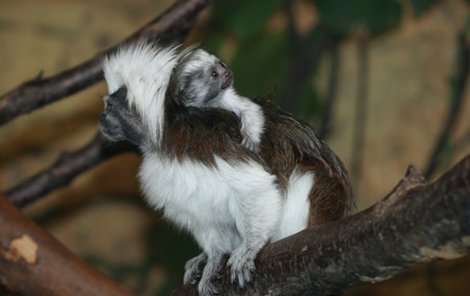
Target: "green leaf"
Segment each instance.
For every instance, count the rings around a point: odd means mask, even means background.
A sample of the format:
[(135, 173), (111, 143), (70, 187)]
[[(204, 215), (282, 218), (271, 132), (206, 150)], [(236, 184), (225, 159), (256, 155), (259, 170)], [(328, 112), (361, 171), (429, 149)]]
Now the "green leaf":
[(402, 12), (400, 3), (396, 0), (316, 0), (315, 2), (318, 10), (321, 24), (332, 30), (336, 31), (343, 34), (346, 34), (358, 28), (366, 28), (371, 35), (378, 34), (398, 24), (400, 20)]
[(200, 45), (205, 49), (212, 53), (218, 53), (220, 49), (225, 41), (225, 34), (224, 34), (219, 30), (213, 30), (206, 40)]
[(295, 114), (301, 118), (307, 121), (314, 118), (318, 115), (320, 107), (319, 105), (320, 97), (312, 83), (307, 83), (302, 89), (298, 99), (298, 103), (295, 109)]
[(187, 260), (199, 254), (200, 250), (192, 238), (187, 233), (183, 232), (172, 225), (165, 223), (159, 223), (154, 231), (155, 233), (150, 236), (152, 248), (155, 250), (152, 254), (153, 258), (149, 259), (153, 262), (157, 262), (175, 271), (180, 271)]
[(284, 1), (278, 0), (265, 1), (253, 0), (225, 0), (221, 1), (215, 1), (213, 6), (215, 11), (213, 13), (216, 24), (227, 28), (241, 38), (245, 38), (253, 35), (260, 31), (260, 30), (265, 23), (281, 5)]
[(418, 15), (422, 13), (431, 6), (431, 5), (436, 3), (438, 1), (434, 0), (411, 0), (411, 3), (414, 15)]
[(281, 93), (285, 86), (286, 75), (288, 63), (287, 48), (287, 38), (284, 32), (260, 35), (258, 39), (248, 41), (241, 45), (230, 63), (230, 66), (234, 74), (234, 78), (235, 87), (240, 94), (245, 96), (254, 97), (275, 91)]

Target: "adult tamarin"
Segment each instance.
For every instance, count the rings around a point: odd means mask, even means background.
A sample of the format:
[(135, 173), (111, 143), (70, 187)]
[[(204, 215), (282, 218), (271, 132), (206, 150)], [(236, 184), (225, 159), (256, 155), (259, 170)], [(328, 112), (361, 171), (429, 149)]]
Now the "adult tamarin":
[[(139, 174), (142, 189), (149, 204), (162, 211), (165, 217), (192, 233), (204, 252), (186, 263), (185, 284), (199, 279), (198, 290), (201, 295), (214, 295), (218, 290), (212, 281), (224, 260), (225, 254), (230, 256), (227, 263), (230, 267), (232, 279), (242, 286), (249, 282), (255, 269), (254, 259), (264, 245), (300, 231), (308, 226), (338, 219), (346, 213), (351, 198), (346, 172), (337, 156), (315, 134), (311, 128), (268, 104), (260, 105), (263, 119), (261, 137), (256, 151), (247, 148), (242, 142), (240, 117), (221, 108), (202, 108), (187, 103), (187, 98), (179, 97), (181, 90), (175, 89), (180, 83), (192, 82), (191, 77), (181, 76), (181, 68), (188, 53), (180, 54), (176, 48), (157, 48), (146, 43), (123, 48), (107, 58), (103, 67), (110, 95), (105, 97), (105, 109), (100, 122), (103, 135), (111, 141), (127, 140), (138, 146), (142, 151), (143, 159)], [(230, 81), (221, 84), (220, 92), (233, 88)], [(193, 79), (197, 81), (202, 77), (195, 75)], [(200, 265), (205, 265), (201, 274)]]

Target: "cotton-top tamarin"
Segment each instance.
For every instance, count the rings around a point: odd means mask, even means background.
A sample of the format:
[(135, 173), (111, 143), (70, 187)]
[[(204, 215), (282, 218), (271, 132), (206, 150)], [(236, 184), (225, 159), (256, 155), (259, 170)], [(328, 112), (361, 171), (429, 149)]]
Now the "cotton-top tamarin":
[[(163, 212), (164, 216), (192, 234), (204, 252), (188, 261), (185, 267), (185, 284), (199, 281), (198, 288), (200, 295), (212, 295), (219, 292), (213, 281), (222, 265), (227, 254), (232, 280), (244, 287), (251, 279), (255, 270), (254, 259), (264, 245), (295, 233), (309, 226), (338, 219), (347, 212), (351, 197), (347, 174), (341, 162), (325, 143), (319, 139), (311, 128), (267, 103), (258, 104), (245, 99), (220, 97), (225, 92), (238, 97), (232, 87), (232, 75), (224, 78), (225, 72), (216, 66), (221, 81), (209, 87), (203, 84), (208, 82), (204, 71), (185, 71), (197, 55), (197, 48), (181, 52), (175, 47), (159, 48), (152, 44), (143, 43), (122, 48), (107, 58), (103, 67), (110, 95), (104, 97), (105, 107), (100, 123), (103, 135), (110, 141), (128, 140), (142, 150), (143, 159), (139, 174), (142, 189), (149, 204)], [(261, 126), (255, 149), (246, 143), (247, 126), (243, 126), (243, 105), (254, 104), (257, 112), (250, 120), (256, 120)], [(196, 87), (194, 97), (186, 91), (195, 85), (210, 90), (211, 96), (200, 96), (200, 89)], [(213, 108), (207, 108), (206, 101), (217, 98), (220, 102)], [(205, 67), (204, 58), (199, 66)], [(202, 99), (202, 103), (191, 103)]]

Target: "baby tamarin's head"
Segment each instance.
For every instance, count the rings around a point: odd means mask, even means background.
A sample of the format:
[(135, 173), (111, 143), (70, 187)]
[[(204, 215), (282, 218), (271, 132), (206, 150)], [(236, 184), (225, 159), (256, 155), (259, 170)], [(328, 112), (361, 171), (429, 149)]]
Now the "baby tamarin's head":
[(232, 86), (233, 77), (231, 72), (224, 63), (215, 56), (201, 49), (190, 48), (181, 53), (179, 61), (174, 70), (174, 77), (177, 77), (174, 85), (176, 93), (174, 97), (181, 105), (196, 107), (204, 107), (211, 104), (209, 103)]

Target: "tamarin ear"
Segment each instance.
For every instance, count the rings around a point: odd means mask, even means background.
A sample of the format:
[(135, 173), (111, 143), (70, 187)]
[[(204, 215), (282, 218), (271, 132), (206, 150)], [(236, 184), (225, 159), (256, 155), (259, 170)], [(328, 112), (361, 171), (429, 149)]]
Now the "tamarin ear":
[(109, 96), (113, 97), (120, 105), (128, 104), (127, 97), (127, 87), (123, 86)]
[(113, 93), (109, 95), (104, 97), (105, 108), (105, 112), (110, 112), (114, 109), (118, 108), (120, 110), (126, 110), (130, 107), (128, 106), (127, 93), (127, 89), (124, 85), (117, 90)]

